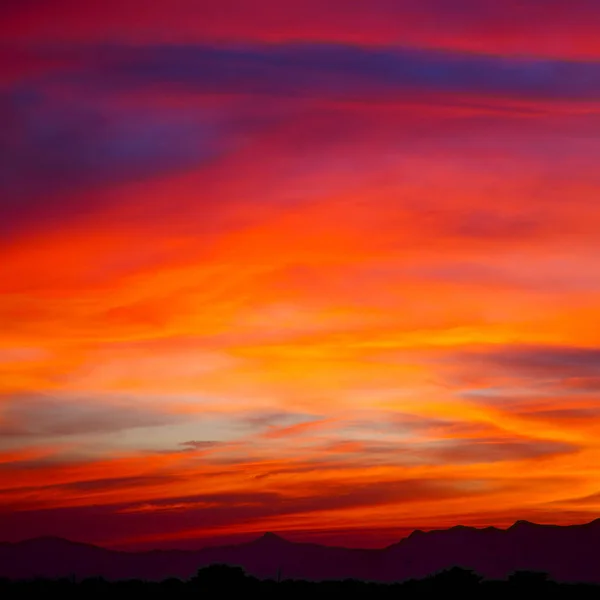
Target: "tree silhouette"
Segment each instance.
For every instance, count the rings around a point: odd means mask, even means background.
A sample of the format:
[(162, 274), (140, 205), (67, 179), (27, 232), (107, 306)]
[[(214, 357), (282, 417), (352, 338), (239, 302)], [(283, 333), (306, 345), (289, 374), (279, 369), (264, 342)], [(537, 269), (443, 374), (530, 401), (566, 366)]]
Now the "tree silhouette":
[(508, 580), (511, 585), (515, 585), (523, 587), (540, 587), (546, 584), (550, 581), (549, 576), (547, 573), (539, 571), (516, 571), (509, 576)]
[(208, 600), (226, 598), (257, 598), (261, 600), (331, 600), (336, 598), (374, 600), (438, 600), (442, 598), (458, 598), (462, 600), (498, 600), (526, 598), (534, 600), (597, 600), (600, 596), (600, 585), (579, 583), (559, 583), (551, 580), (546, 573), (521, 571), (504, 580), (481, 580), (479, 575), (470, 570), (455, 567), (420, 580), (415, 579), (394, 583), (373, 582), (351, 579), (312, 581), (287, 578), (278, 582), (274, 579), (258, 579), (245, 573), (243, 569), (222, 564), (214, 564), (198, 571), (195, 577), (188, 581), (171, 578), (161, 581), (85, 579), (77, 581), (66, 578), (53, 579), (47, 578), (16, 580), (0, 579), (0, 596), (1, 600), (58, 597), (62, 600), (131, 600), (137, 597), (148, 600)]
[(440, 587), (452, 589), (457, 589), (472, 588), (478, 585), (481, 581), (482, 577), (470, 569), (466, 569), (458, 567), (453, 567), (453, 568), (439, 572), (430, 579), (431, 583), (436, 587)]
[(205, 589), (213, 589), (240, 588), (249, 581), (243, 568), (238, 566), (232, 566), (225, 564), (213, 564), (198, 570), (196, 575), (190, 581), (191, 584)]

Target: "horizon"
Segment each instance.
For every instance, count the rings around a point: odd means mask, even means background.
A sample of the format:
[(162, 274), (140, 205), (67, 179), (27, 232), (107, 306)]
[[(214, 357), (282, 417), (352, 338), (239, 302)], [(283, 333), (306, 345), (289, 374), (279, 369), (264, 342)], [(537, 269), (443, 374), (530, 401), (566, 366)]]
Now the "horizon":
[(589, 0), (419, 0), (96, 0), (0, 1), (0, 130), (0, 539), (54, 536), (112, 548), (179, 547), (201, 540), (237, 540), (263, 530), (342, 547), (384, 547), (410, 531), (488, 525), (504, 528), (518, 520), (564, 525), (591, 521), (600, 514), (600, 109), (600, 3)]
[(10, 542), (0, 539), (0, 544), (23, 544), (43, 540), (65, 542), (77, 545), (92, 546), (106, 549), (114, 552), (137, 553), (143, 553), (160, 551), (189, 552), (201, 551), (214, 548), (245, 545), (254, 543), (266, 539), (276, 539), (291, 544), (312, 545), (330, 548), (339, 548), (357, 550), (385, 550), (413, 536), (413, 534), (444, 532), (459, 529), (472, 529), (482, 531), (493, 530), (507, 532), (514, 529), (520, 525), (528, 525), (543, 528), (562, 528), (583, 527), (595, 524), (600, 524), (600, 516), (590, 521), (558, 525), (553, 523), (537, 523), (520, 518), (510, 525), (505, 527), (499, 527), (492, 525), (469, 526), (458, 524), (445, 528), (414, 528), (406, 531), (405, 535), (390, 543), (383, 546), (353, 546), (329, 544), (306, 539), (307, 532), (277, 532), (267, 531), (260, 533), (244, 534), (227, 538), (215, 538), (215, 542), (208, 542), (198, 545), (203, 539), (189, 540), (181, 545), (161, 547), (150, 546), (146, 547), (125, 547), (95, 544), (81, 540), (49, 535), (22, 539)]

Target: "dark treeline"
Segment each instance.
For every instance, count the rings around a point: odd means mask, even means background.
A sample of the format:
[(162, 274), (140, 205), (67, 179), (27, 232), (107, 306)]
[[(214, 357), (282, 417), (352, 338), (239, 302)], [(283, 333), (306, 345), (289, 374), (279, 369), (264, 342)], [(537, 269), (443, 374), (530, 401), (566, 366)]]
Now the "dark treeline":
[(411, 580), (391, 584), (352, 580), (315, 582), (285, 579), (278, 575), (277, 579), (261, 580), (247, 575), (242, 568), (225, 565), (213, 565), (199, 570), (195, 576), (186, 581), (173, 578), (158, 582), (136, 580), (108, 581), (100, 577), (83, 579), (68, 578), (55, 580), (41, 578), (22, 581), (0, 580), (0, 599), (10, 598), (55, 599), (133, 598), (138, 599), (167, 598), (172, 599), (248, 597), (261, 599), (270, 598), (296, 598), (300, 599), (325, 598), (363, 598), (367, 599), (408, 598), (536, 598), (594, 598), (600, 600), (600, 585), (588, 584), (558, 583), (550, 580), (545, 573), (531, 572), (516, 572), (506, 580), (485, 580), (472, 571), (456, 567), (419, 580)]

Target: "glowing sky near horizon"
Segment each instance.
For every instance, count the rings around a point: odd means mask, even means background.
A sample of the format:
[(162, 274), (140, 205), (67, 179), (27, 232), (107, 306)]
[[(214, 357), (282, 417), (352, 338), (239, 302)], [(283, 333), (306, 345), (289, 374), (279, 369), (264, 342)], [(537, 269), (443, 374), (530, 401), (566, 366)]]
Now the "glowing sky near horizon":
[(559, 523), (588, 522), (600, 513), (600, 3), (595, 0), (303, 0), (4, 1), (0, 7), (0, 388), (0, 540), (55, 535), (117, 547), (181, 546), (277, 531), (291, 538), (369, 547), (392, 543), (406, 529), (470, 525), (508, 525), (518, 519)]

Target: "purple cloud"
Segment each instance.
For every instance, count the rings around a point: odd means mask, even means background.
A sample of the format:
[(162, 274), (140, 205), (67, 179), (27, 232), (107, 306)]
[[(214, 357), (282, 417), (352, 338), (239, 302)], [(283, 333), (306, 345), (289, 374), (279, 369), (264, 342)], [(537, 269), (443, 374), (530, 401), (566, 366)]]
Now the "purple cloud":
[(220, 134), (201, 112), (181, 112), (155, 108), (119, 108), (96, 101), (92, 94), (82, 93), (67, 100), (54, 98), (34, 87), (6, 92), (0, 96), (0, 185), (3, 191), (0, 201), (1, 220), (0, 236), (13, 232), (25, 223), (52, 220), (59, 222), (72, 215), (89, 213), (96, 208), (93, 194), (87, 196), (72, 193), (124, 182), (150, 178), (160, 173), (183, 169), (216, 158), (222, 150)]
[(287, 43), (278, 45), (213, 46), (205, 45), (103, 46), (89, 50), (89, 68), (60, 75), (61, 83), (74, 86), (82, 85), (120, 91), (137, 86), (169, 85), (192, 91), (356, 99), (378, 99), (410, 92), (471, 94), (509, 98), (596, 100), (600, 97), (600, 64), (596, 62), (581, 62), (552, 59), (514, 58), (468, 54), (459, 52), (404, 48), (388, 48), (378, 49), (336, 44)]

